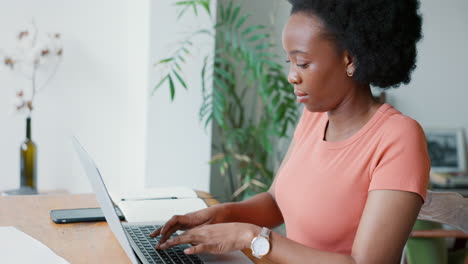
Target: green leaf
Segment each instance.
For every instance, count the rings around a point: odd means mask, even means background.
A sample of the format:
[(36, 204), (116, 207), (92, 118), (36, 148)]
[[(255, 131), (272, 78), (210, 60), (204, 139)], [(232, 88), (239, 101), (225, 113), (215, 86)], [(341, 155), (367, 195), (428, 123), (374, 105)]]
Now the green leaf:
[(177, 17), (177, 19), (180, 19), (182, 16), (191, 6), (195, 5), (195, 1), (179, 1), (174, 4), (177, 6), (183, 6), (179, 13)]
[(279, 121), (284, 117), (285, 113), (285, 111), (286, 109), (284, 104), (281, 104), (278, 108), (276, 114), (275, 112), (274, 121)]
[(260, 44), (254, 47), (257, 50), (261, 50), (269, 48), (274, 47), (274, 45), (270, 43), (263, 43), (261, 44)]
[(213, 91), (213, 117), (218, 124), (222, 127), (226, 126), (225, 125), (224, 112), (225, 107), (225, 103), (223, 95), (218, 89), (214, 88)]
[(238, 30), (239, 30), (239, 29), (250, 16), (250, 14), (245, 14), (247, 15), (242, 16), (238, 21), (235, 26), (235, 29)]
[(207, 36), (213, 37), (214, 35), (213, 31), (207, 29), (204, 29), (196, 31), (193, 35), (204, 34), (209, 35)]
[(225, 79), (232, 83), (234, 83), (234, 79), (232, 75), (220, 67), (215, 67), (214, 70), (214, 72), (218, 74)]
[(215, 24), (214, 27), (216, 29), (218, 29), (224, 26), (224, 23), (220, 22), (219, 22)]
[(265, 59), (263, 59), (262, 62), (266, 64), (272, 68), (273, 69), (281, 69), (282, 67), (283, 66), (273, 61)]
[(266, 33), (262, 34), (255, 35), (253, 36), (248, 39), (249, 42), (254, 42), (261, 39), (265, 39), (270, 37), (270, 35)]
[(247, 47), (244, 41), (240, 41), (240, 47), (241, 51), (245, 51), (247, 48)]
[(172, 73), (175, 75), (181, 85), (187, 90), (187, 86), (185, 82), (181, 77), (177, 71), (175, 69)]
[(226, 16), (226, 11), (223, 4), (223, 1), (219, 1), (221, 2), (218, 2), (220, 6), (219, 8), (221, 21), (223, 21), (220, 23), (223, 23), (226, 19), (225, 20)]
[(170, 90), (171, 97), (171, 101), (173, 101), (175, 96), (175, 90), (174, 83), (172, 79), (171, 75), (168, 75)]
[(156, 63), (156, 65), (159, 64), (163, 64), (174, 60), (174, 58), (172, 57), (170, 58), (168, 58), (161, 60), (160, 61)]
[(233, 32), (232, 37), (231, 46), (232, 44), (232, 49), (235, 50), (237, 49), (238, 45), (238, 41), (237, 32)]
[(184, 56), (178, 55), (177, 58), (181, 61), (185, 63), (187, 61), (182, 57)]
[(207, 128), (209, 124), (213, 118), (213, 116), (211, 113), (206, 119), (205, 121), (204, 128)]
[[(223, 111), (221, 111), (220, 106), (218, 106), (214, 108), (213, 115), (214, 120), (216, 121), (219, 126), (224, 128), (225, 126), (224, 118), (223, 115)], [(218, 103), (213, 103), (215, 104), (215, 106), (220, 104)]]
[(230, 0), (226, 9), (226, 13), (224, 14), (226, 14), (225, 21), (229, 23), (231, 15), (232, 15), (233, 1), (231, 0), (231, 2)]
[(154, 95), (155, 91), (168, 79), (169, 75), (169, 74), (167, 75), (160, 80), (154, 88), (152, 92), (152, 95)]
[(254, 25), (252, 26), (251, 26), (244, 30), (241, 34), (244, 36), (245, 36), (252, 32), (258, 30), (263, 29), (266, 27), (262, 25)]
[(200, 3), (209, 15), (211, 16), (210, 5), (210, 0), (206, 0), (208, 1), (203, 1)]
[(205, 116), (210, 110), (211, 112), (212, 101), (210, 100), (206, 100), (202, 105), (199, 112), (201, 116)]
[(206, 74), (206, 70), (208, 58), (208, 56), (205, 56), (203, 65), (201, 73), (202, 87), (202, 94), (205, 94), (206, 92), (206, 81), (205, 83), (206, 76), (205, 78)]
[(266, 58), (277, 58), (278, 56), (277, 54), (270, 52), (262, 52), (258, 54), (258, 56)]
[[(261, 61), (259, 62), (255, 65), (255, 68), (257, 76), (262, 76), (263, 70), (263, 64)], [(264, 86), (266, 85), (263, 85), (269, 81), (266, 79), (262, 79), (261, 82), (262, 80), (262, 85), (259, 87), (262, 88)], [(263, 75), (264, 78), (267, 76)]]
[(195, 1), (178, 1), (174, 4), (179, 6), (182, 5), (193, 5)]
[(214, 59), (215, 63), (217, 63), (225, 65), (229, 65), (232, 63), (229, 60), (220, 56), (216, 56)]
[(278, 103), (281, 97), (279, 93), (275, 95), (271, 103), (273, 106), (276, 106)]
[(237, 18), (239, 14), (241, 8), (240, 5), (237, 5), (234, 10), (230, 20), (231, 23), (235, 21)]
[(188, 8), (184, 8), (178, 13), (177, 17), (177, 21), (178, 20), (183, 16), (187, 9)]
[(180, 71), (182, 71), (182, 69), (179, 63), (175, 62), (174, 64), (174, 68), (175, 67)]
[(265, 135), (264, 134), (263, 141), (263, 146), (264, 146), (267, 153), (271, 153), (272, 152), (272, 148), (269, 138)]
[(221, 79), (219, 78), (215, 75), (213, 79), (215, 85), (219, 88), (223, 90), (227, 93), (229, 93), (229, 88), (225, 82)]
[(284, 122), (282, 126), (282, 129), (280, 133), (280, 136), (285, 135), (287, 131), (288, 126), (288, 122)]
[(231, 31), (226, 31), (224, 35), (224, 39), (226, 43), (230, 43), (231, 41), (231, 33), (232, 35)]

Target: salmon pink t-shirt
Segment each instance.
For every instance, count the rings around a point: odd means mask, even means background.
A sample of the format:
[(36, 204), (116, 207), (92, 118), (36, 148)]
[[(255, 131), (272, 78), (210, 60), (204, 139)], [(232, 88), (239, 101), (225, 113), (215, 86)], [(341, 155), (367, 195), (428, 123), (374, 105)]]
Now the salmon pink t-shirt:
[(376, 190), (398, 190), (416, 193), (424, 199), (429, 178), (430, 162), (423, 130), (416, 121), (404, 115), (388, 104), (383, 104), (367, 123), (356, 133), (343, 141), (331, 142), (323, 140), (328, 120), (328, 114), (304, 111), (294, 134), (294, 146), (287, 161), (283, 166), (276, 179), (273, 186), (275, 198), (284, 218), (288, 238), (312, 248), (350, 255), (355, 236), (369, 191)]

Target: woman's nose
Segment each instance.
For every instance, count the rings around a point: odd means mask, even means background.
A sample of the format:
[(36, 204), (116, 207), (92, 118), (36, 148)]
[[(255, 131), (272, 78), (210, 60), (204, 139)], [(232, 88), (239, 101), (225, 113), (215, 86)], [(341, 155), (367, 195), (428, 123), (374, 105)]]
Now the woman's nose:
[(294, 85), (296, 85), (300, 83), (301, 81), (301, 79), (297, 73), (298, 72), (290, 71), (288, 75), (288, 82)]

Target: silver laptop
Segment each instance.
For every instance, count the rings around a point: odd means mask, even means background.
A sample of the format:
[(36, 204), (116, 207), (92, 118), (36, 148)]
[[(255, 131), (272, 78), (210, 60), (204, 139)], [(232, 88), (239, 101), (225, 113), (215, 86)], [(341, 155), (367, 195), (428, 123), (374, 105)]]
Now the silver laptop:
[(82, 165), (88, 177), (107, 222), (121, 246), (133, 264), (142, 263), (192, 263), (196, 264), (200, 263), (213, 264), (217, 263), (222, 264), (249, 264), (253, 263), (240, 251), (235, 251), (227, 254), (217, 255), (208, 254), (192, 255), (186, 255), (182, 251), (190, 245), (182, 245), (166, 250), (155, 250), (154, 246), (157, 242), (157, 238), (150, 238), (149, 234), (162, 224), (157, 222), (151, 223), (121, 223), (114, 209), (113, 203), (110, 197), (100, 174), (94, 162), (76, 138), (72, 140)]

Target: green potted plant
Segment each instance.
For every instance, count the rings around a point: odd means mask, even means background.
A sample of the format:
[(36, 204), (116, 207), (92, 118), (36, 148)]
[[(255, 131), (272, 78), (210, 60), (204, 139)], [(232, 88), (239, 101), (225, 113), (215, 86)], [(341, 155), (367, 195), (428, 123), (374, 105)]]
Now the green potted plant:
[[(214, 154), (210, 163), (216, 164), (222, 177), (226, 177), (230, 190), (231, 200), (237, 200), (253, 194), (267, 190), (273, 181), (274, 171), (272, 163), (273, 149), (272, 142), (288, 137), (287, 130), (296, 124), (298, 116), (297, 104), (283, 67), (278, 61), (279, 56), (271, 51), (275, 46), (264, 25), (248, 25), (249, 14), (244, 14), (240, 4), (233, 1), (218, 1), (217, 12), (218, 16), (214, 18), (210, 8), (210, 0), (194, 0), (192, 1), (179, 1), (175, 4), (180, 7), (179, 18), (184, 16), (187, 11), (192, 10), (197, 16), (208, 15), (214, 22), (210, 28), (204, 28), (192, 33), (176, 47), (172, 56), (160, 60), (156, 65), (163, 69), (163, 76), (155, 87), (155, 90), (167, 83), (171, 93), (171, 100), (174, 100), (176, 87), (180, 85), (187, 89), (187, 83), (183, 77), (181, 65), (187, 60), (192, 44), (191, 39), (200, 34), (206, 34), (215, 39), (216, 47), (213, 55), (206, 55), (203, 67), (200, 71), (202, 83), (203, 102), (199, 112), (200, 121), (207, 125), (213, 120), (213, 133), (218, 136), (217, 141), (213, 143)], [(207, 90), (208, 83), (212, 83), (212, 91)]]

